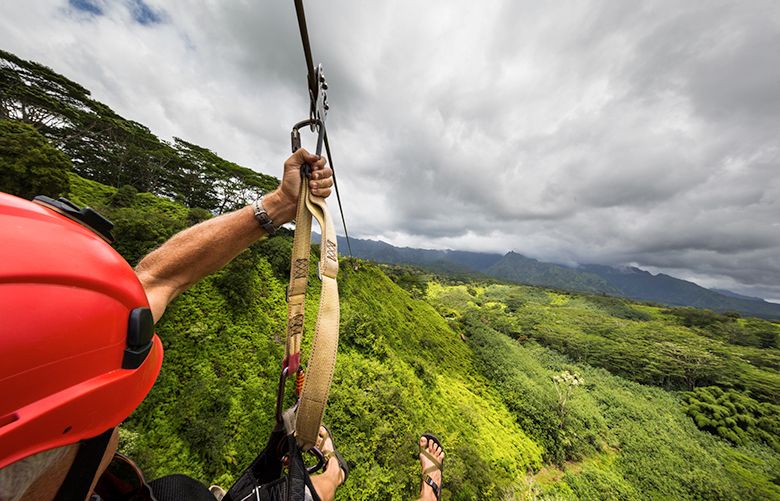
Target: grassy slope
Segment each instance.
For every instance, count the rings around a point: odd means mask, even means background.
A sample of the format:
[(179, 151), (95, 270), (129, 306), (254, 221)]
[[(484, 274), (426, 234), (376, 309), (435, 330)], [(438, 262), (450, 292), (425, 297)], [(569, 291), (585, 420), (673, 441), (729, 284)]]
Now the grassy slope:
[[(534, 288), (492, 285), (485, 288), (433, 284), (429, 289), (430, 298), (443, 313), (462, 323), (477, 360), (496, 386), (523, 429), (546, 448), (547, 459), (560, 463), (560, 468), (545, 468), (527, 487), (527, 493), (588, 499), (691, 499), (780, 499), (779, 477), (780, 456), (767, 447), (753, 443), (745, 447), (736, 447), (697, 429), (687, 416), (677, 394), (631, 382), (583, 363), (577, 363), (531, 341), (519, 343), (492, 327), (514, 328), (499, 321), (517, 315), (522, 316), (523, 305), (544, 303), (552, 309), (566, 305), (571, 298)], [(558, 402), (552, 377), (565, 369), (583, 375), (586, 385), (576, 391), (569, 405), (565, 427), (549, 426), (558, 419)], [(559, 313), (555, 320), (545, 319), (555, 328), (569, 327), (569, 339), (575, 342), (580, 324)], [(515, 314), (507, 310), (507, 303), (517, 309)], [(561, 455), (555, 457), (556, 448), (560, 448)], [(689, 332), (688, 336), (694, 338), (699, 335)], [(601, 321), (610, 322), (608, 314)]]
[[(449, 489), (466, 497), (487, 496), (504, 489), (530, 467), (541, 467), (541, 449), (522, 432), (497, 395), (473, 367), (468, 349), (427, 304), (413, 300), (372, 266), (363, 265), (359, 272), (342, 273), (343, 339), (326, 420), (335, 433), (342, 452), (354, 469), (348, 485), (340, 492), (343, 499), (409, 499), (419, 480), (413, 446), (419, 433), (428, 429), (442, 436), (451, 454), (448, 464)], [(147, 400), (128, 423), (129, 450), (153, 477), (174, 471), (185, 472), (207, 482), (215, 479), (227, 485), (256, 452), (271, 429), (274, 393), (283, 346), (273, 339), (284, 337), (284, 284), (274, 276), (264, 258), (249, 260), (252, 284), (246, 289), (251, 300), (248, 305), (232, 305), (218, 285), (231, 270), (204, 281), (177, 300), (157, 329), (166, 345), (166, 360), (162, 375)], [(313, 327), (316, 297), (313, 293), (308, 309), (307, 327)]]

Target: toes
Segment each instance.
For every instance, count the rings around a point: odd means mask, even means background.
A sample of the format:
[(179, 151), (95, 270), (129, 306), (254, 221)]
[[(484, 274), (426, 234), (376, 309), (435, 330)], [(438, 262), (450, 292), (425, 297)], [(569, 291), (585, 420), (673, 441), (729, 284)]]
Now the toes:
[(425, 437), (420, 437), (419, 444), (419, 446), (425, 448), (428, 442), (428, 439)]
[(333, 441), (332, 440), (324, 426), (321, 426), (318, 435), (317, 446), (321, 451), (328, 450), (332, 449), (332, 444), (329, 443)]

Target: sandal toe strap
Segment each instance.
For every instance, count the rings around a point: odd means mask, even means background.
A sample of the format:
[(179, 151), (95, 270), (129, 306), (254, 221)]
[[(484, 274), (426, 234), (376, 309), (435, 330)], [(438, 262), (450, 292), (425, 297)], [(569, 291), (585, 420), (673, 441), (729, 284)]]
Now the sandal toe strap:
[(435, 468), (441, 470), (443, 465), (442, 464), (439, 460), (435, 457), (426, 449), (423, 449), (419, 452), (422, 454), (430, 460)]

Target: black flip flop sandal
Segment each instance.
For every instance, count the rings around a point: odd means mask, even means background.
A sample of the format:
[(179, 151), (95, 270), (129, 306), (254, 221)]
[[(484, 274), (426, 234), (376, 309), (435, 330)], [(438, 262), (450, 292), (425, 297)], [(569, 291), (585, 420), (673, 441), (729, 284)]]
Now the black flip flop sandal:
[(422, 482), (431, 487), (436, 497), (437, 501), (439, 501), (441, 496), (441, 487), (429, 476), (433, 471), (438, 470), (443, 473), (443, 460), (440, 462), (428, 452), (427, 447), (431, 441), (433, 442), (441, 448), (442, 452), (444, 452), (444, 448), (438, 438), (434, 435), (429, 433), (424, 433), (421, 438), (426, 438), (428, 442), (425, 447), (419, 446), (419, 453), (427, 457), (433, 464), (427, 468), (422, 473)]
[(326, 464), (332, 456), (336, 458), (340, 468), (344, 474), (344, 478), (342, 484), (346, 483), (347, 478), (349, 473), (349, 468), (347, 463), (339, 453), (336, 448), (335, 443), (333, 436), (327, 427), (323, 425), (326, 433), (325, 437), (323, 437), (322, 442), (324, 443), (329, 436), (333, 445), (333, 450), (326, 451), (321, 449), (325, 463)]

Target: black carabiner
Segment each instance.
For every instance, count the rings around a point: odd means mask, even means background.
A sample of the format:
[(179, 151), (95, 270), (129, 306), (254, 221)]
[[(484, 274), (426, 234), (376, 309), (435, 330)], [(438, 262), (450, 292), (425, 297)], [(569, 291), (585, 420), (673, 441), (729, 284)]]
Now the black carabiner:
[(282, 424), (282, 418), (284, 402), (284, 397), (286, 384), (286, 380), (288, 375), (288, 368), (286, 367), (281, 371), (277, 391), (277, 396), (275, 413), (276, 417), (277, 424)]
[[(318, 132), (316, 151), (318, 158), (321, 154), (325, 131), (324, 123), (318, 119), (309, 119), (296, 123), (293, 127), (291, 133), (291, 140), (292, 152), (294, 153), (301, 148), (301, 140), (300, 129), (307, 126), (314, 127)], [(301, 169), (301, 173), (302, 177), (311, 178), (311, 167), (305, 162)]]

